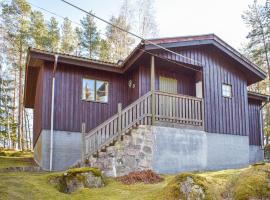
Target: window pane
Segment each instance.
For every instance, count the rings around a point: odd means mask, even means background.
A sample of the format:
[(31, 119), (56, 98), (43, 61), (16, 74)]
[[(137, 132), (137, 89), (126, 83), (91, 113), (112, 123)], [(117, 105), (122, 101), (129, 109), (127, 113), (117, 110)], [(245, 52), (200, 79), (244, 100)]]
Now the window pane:
[(95, 100), (95, 81), (90, 79), (83, 79), (83, 83), (82, 98), (84, 100)]
[(108, 82), (102, 81), (96, 81), (96, 101), (103, 102), (108, 102)]
[(222, 95), (225, 97), (232, 97), (232, 86), (227, 84), (223, 84), (222, 87)]

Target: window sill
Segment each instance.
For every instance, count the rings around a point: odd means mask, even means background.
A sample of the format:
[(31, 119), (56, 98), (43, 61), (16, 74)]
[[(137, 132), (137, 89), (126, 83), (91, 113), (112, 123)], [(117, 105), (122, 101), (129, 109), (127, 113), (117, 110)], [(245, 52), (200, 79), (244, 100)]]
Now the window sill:
[(110, 103), (107, 102), (103, 102), (99, 101), (89, 100), (81, 99), (82, 101), (95, 103), (108, 104)]

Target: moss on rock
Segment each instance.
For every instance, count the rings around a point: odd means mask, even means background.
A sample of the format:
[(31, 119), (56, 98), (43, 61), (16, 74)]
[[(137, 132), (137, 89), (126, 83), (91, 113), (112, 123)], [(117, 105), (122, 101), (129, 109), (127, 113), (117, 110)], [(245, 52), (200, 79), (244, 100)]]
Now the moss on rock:
[(169, 182), (164, 191), (165, 195), (168, 200), (172, 200), (181, 199), (185, 200), (192, 199), (207, 199), (205, 200), (212, 199), (218, 199), (214, 197), (216, 196), (215, 195), (211, 190), (212, 185), (211, 184), (206, 178), (196, 174), (187, 173), (183, 173), (179, 175), (178, 175), (170, 182)]
[(100, 169), (96, 168), (87, 167), (83, 167), (81, 168), (73, 168), (68, 170), (63, 174), (56, 176), (50, 178), (49, 182), (55, 185), (57, 189), (61, 192), (67, 193), (71, 193), (80, 190), (84, 188), (93, 188), (100, 187), (104, 186), (104, 181)]
[(100, 169), (92, 167), (82, 167), (80, 168), (72, 168), (67, 171), (67, 175), (71, 175), (69, 176), (75, 175), (81, 173), (91, 172), (97, 177), (101, 177), (102, 175), (102, 173)]

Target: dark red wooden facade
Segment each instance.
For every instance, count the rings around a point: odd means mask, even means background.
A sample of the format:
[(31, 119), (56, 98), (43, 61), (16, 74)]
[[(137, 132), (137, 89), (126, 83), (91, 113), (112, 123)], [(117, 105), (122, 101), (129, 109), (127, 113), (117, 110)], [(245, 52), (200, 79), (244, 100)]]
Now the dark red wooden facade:
[[(261, 129), (250, 122), (259, 114), (250, 116), (249, 113), (254, 113), (257, 108), (254, 104), (248, 104), (247, 86), (250, 84), (250, 75), (242, 68), (240, 63), (212, 45), (194, 45), (196, 46), (171, 48), (172, 50), (200, 62), (202, 66), (198, 72), (158, 58), (155, 59), (156, 77), (155, 86), (158, 91), (159, 87), (159, 76), (171, 77), (177, 79), (178, 83), (178, 93), (193, 96), (197, 95), (195, 87), (197, 74), (203, 73), (203, 93), (205, 112), (205, 131), (212, 133), (219, 133), (241, 135), (250, 135), (250, 144), (260, 145), (258, 129)], [(79, 132), (81, 128), (81, 123), (85, 122), (87, 126), (86, 129), (89, 130), (95, 127), (117, 112), (117, 105), (120, 101), (124, 107), (128, 105), (135, 100), (150, 90), (150, 56), (145, 54), (128, 69), (125, 73), (107, 72), (103, 70), (91, 69), (78, 65), (64, 64), (60, 62), (57, 67), (56, 76), (54, 122), (54, 129), (66, 131)], [(52, 61), (46, 61), (43, 67), (40, 68), (37, 76), (34, 109), (34, 143), (37, 139), (39, 134), (42, 129), (50, 129), (51, 101), (51, 90), (53, 63)], [(82, 78), (87, 77), (109, 81), (109, 103), (100, 103), (85, 101), (81, 100), (82, 86)], [(221, 88), (223, 83), (232, 85), (233, 98), (227, 98), (223, 97)], [(159, 50), (152, 50), (153, 53), (164, 58), (177, 61), (179, 58), (173, 54)], [(135, 88), (128, 88), (128, 80), (132, 80), (135, 84)]]
[(251, 99), (249, 98), (248, 102), (249, 120), (249, 144), (252, 145), (262, 145), (262, 131), (261, 111), (262, 101)]

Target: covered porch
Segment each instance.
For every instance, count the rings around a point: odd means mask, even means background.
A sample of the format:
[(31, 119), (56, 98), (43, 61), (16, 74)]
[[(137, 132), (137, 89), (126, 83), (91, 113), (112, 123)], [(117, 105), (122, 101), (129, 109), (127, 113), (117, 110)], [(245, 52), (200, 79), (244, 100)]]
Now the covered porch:
[(151, 101), (152, 109), (151, 107), (152, 124), (157, 124), (165, 126), (178, 126), (190, 128), (194, 128), (204, 130), (204, 113), (203, 90), (203, 77), (202, 68), (197, 65), (191, 65), (187, 63), (179, 62), (172, 60), (165, 61), (152, 55), (150, 65), (151, 65), (150, 80)]

